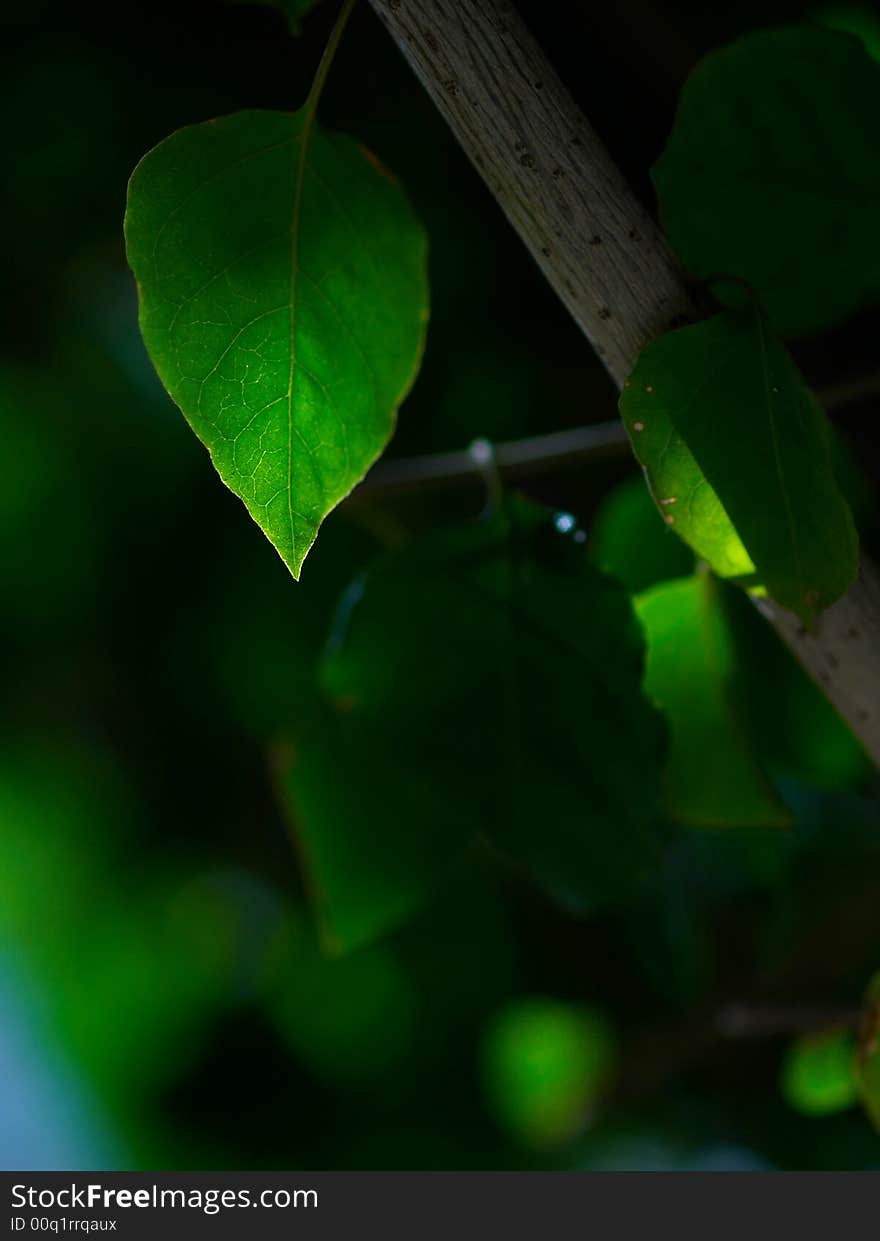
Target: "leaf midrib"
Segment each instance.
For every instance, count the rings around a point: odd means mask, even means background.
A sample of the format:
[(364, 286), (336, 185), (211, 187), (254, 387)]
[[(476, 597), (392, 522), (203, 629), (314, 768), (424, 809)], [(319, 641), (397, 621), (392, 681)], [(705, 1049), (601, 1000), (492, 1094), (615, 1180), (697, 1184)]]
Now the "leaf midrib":
[(294, 407), (293, 399), (294, 377), (296, 365), (295, 331), (296, 327), (296, 289), (299, 266), (298, 256), (302, 194), (307, 153), (316, 110), (317, 100), (310, 97), (305, 106), (305, 113), (300, 138), (300, 147), (296, 174), (291, 229), (291, 253), (289, 327), (289, 366), (288, 387), (286, 396), (288, 408), (287, 501), (290, 536), (290, 558), (295, 564), (296, 556), (296, 544), (292, 496), (293, 490), (292, 472), (293, 468)]

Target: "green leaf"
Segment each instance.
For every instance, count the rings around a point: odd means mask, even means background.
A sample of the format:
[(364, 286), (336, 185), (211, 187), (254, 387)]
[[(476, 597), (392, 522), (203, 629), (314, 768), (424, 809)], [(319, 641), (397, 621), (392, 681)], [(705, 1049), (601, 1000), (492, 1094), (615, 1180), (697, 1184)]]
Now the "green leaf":
[(855, 1062), (859, 1094), (866, 1111), (876, 1128), (880, 1131), (880, 974), (876, 974), (870, 982), (866, 997), (865, 1014), (860, 1032)]
[(330, 959), (320, 951), (311, 926), (292, 908), (275, 953), (270, 988), (270, 1009), (279, 1033), (295, 1058), (320, 1080), (331, 1086), (347, 1086), (389, 1078), (400, 1072), (401, 1062), (410, 1050), (417, 1034), (417, 999), (410, 981), (387, 945), (379, 944), (344, 959)]
[(427, 311), (424, 235), (400, 189), (367, 151), (346, 137), (321, 131), (306, 108), (296, 113), (244, 112), (177, 131), (148, 154), (136, 168), (129, 186), (126, 229), (128, 259), (139, 284), (141, 332), (161, 379), (210, 453), (221, 479), (239, 496), (296, 578), (323, 518), (351, 490), (382, 451), (393, 432), (397, 407), (413, 382), (421, 354)]
[(570, 1140), (582, 1130), (602, 1093), (606, 1089), (616, 1067), (617, 1047), (613, 1030), (603, 1012), (541, 997), (528, 997), (515, 1000), (496, 1014), (483, 1039), (483, 1083), (489, 1109), (501, 1127), (523, 1146), (537, 1148), (555, 1146)]
[(646, 346), (622, 394), (619, 408), (652, 493), (665, 519), (720, 576), (747, 579), (753, 574), (772, 597), (808, 622), (843, 594), (858, 570), (857, 538), (850, 511), (839, 490), (832, 467), (829, 424), (786, 349), (770, 330), (758, 307), (723, 312), (710, 320), (669, 333)]
[(673, 577), (689, 577), (694, 571), (694, 557), (682, 540), (676, 537), (674, 531), (659, 520), (656, 508), (640, 477), (634, 476), (617, 485), (603, 498), (591, 528), (591, 549), (597, 566), (615, 577), (631, 592), (637, 592)]
[(278, 754), (279, 792), (300, 856), (324, 951), (336, 956), (369, 944), (415, 915), (431, 898), (437, 886), (458, 859), (473, 834), (475, 825), (466, 812), (450, 817), (449, 803), (425, 794), (449, 775), (449, 768), (429, 744), (419, 755), (406, 733), (364, 723), (344, 699), (334, 705), (320, 700), (303, 713), (303, 726)]
[(397, 922), (423, 900), (439, 874), (477, 833), (487, 833), (560, 898), (578, 907), (613, 902), (636, 883), (659, 851), (653, 817), (664, 744), (660, 718), (641, 693), (643, 640), (625, 592), (591, 565), (579, 532), (559, 533), (547, 512), (516, 500), (491, 521), (442, 530), (382, 559), (346, 598), (320, 671), (329, 704), (323, 717), (302, 727), (286, 782), (293, 824), (303, 849), (325, 930), (342, 947), (362, 942)]
[(645, 690), (666, 713), (672, 741), (664, 779), (664, 804), (671, 818), (690, 826), (719, 827), (755, 826), (784, 827), (790, 820), (754, 758), (727, 699), (733, 661), (731, 643), (719, 596), (721, 585), (705, 572), (692, 577), (656, 586), (636, 599), (636, 610), (644, 628), (648, 647)]
[[(684, 86), (670, 141), (653, 171), (663, 226), (675, 250), (697, 278), (738, 277), (756, 289), (777, 329), (788, 336), (814, 332), (840, 321), (880, 291), (880, 251), (876, 221), (880, 189), (880, 70), (858, 38), (840, 32), (804, 26), (757, 32), (703, 59)], [(735, 289), (719, 285), (719, 296), (731, 298)]]
[(861, 40), (870, 56), (876, 61), (880, 61), (880, 19), (874, 9), (868, 5), (841, 3), (833, 3), (812, 14), (812, 20), (825, 27), (853, 34)]
[(851, 1107), (857, 1102), (858, 1096), (853, 1064), (854, 1045), (852, 1036), (847, 1030), (831, 1029), (817, 1034), (804, 1035), (791, 1044), (784, 1059), (780, 1082), (782, 1092), (786, 1100), (794, 1110), (809, 1116), (831, 1115)]

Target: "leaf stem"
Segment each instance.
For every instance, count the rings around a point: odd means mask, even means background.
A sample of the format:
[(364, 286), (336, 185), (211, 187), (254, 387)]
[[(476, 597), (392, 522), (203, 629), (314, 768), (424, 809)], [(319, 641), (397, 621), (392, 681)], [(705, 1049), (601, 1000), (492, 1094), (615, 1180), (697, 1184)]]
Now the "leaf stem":
[(332, 63), (348, 20), (356, 0), (344, 0), (327, 42), (305, 102), (306, 124), (309, 125), (315, 113)]

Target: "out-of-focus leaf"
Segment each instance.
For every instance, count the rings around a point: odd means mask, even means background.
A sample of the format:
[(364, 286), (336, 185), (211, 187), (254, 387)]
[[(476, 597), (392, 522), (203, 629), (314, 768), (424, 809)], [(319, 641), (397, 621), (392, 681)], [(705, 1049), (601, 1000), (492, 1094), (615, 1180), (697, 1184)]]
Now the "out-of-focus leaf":
[(859, 1095), (866, 1111), (876, 1128), (880, 1131), (880, 973), (873, 977), (867, 991), (865, 1015), (859, 1037), (855, 1063)]
[(645, 689), (666, 713), (672, 737), (664, 780), (664, 804), (671, 817), (691, 826), (786, 826), (790, 818), (761, 771), (728, 700), (728, 684), (732, 671), (732, 648), (719, 597), (720, 585), (706, 572), (655, 587), (636, 599), (636, 610), (645, 630), (648, 650)]
[(323, 518), (350, 491), (389, 442), (398, 407), (413, 381), (420, 360), (427, 312), (424, 234), (398, 184), (369, 152), (350, 139), (318, 129), (308, 106), (296, 113), (244, 112), (177, 131), (143, 158), (130, 180), (126, 218), (127, 253), (139, 285), (141, 331), (159, 376), (210, 453), (221, 479), (239, 496), (296, 578)]
[(723, 313), (705, 322), (671, 332), (646, 346), (621, 396), (620, 407), (638, 459), (645, 468), (654, 499), (667, 521), (722, 577), (748, 577), (753, 571), (768, 593), (807, 622), (844, 592), (857, 571), (858, 545), (851, 513), (839, 490), (831, 462), (829, 424), (786, 349), (769, 328), (758, 306)]
[(601, 1012), (546, 998), (532, 997), (514, 1001), (498, 1013), (486, 1032), (483, 1047), (483, 1076), (487, 1102), (496, 1121), (521, 1144), (533, 1147), (555, 1146), (571, 1139), (586, 1126), (601, 1092), (608, 1084), (616, 1062), (616, 1041), (608, 1020)]
[(813, 20), (824, 26), (837, 30), (847, 32), (860, 38), (870, 56), (876, 61), (880, 61), (880, 18), (874, 8), (866, 4), (832, 3), (818, 10), (813, 16)]
[(673, 578), (690, 576), (694, 567), (694, 557), (688, 548), (658, 516), (657, 510), (641, 477), (634, 477), (618, 485), (604, 498), (592, 526), (591, 545), (594, 558), (600, 568), (616, 577), (633, 593), (644, 590), (660, 582)]
[[(816, 332), (848, 316), (880, 288), (880, 251), (875, 220), (880, 186), (880, 70), (858, 38), (837, 31), (801, 26), (757, 32), (714, 53), (700, 63), (685, 85), (668, 145), (653, 171), (663, 226), (672, 244), (695, 276), (708, 280), (732, 276), (756, 289), (776, 328), (787, 336)], [(716, 286), (722, 299), (738, 296), (730, 284)]]
[(516, 500), (490, 521), (441, 531), (386, 557), (348, 594), (320, 672), (329, 703), (295, 736), (286, 784), (293, 820), (327, 930), (343, 947), (366, 939), (398, 921), (432, 886), (443, 859), (452, 860), (475, 832), (486, 832), (561, 898), (579, 907), (617, 900), (654, 860), (658, 843), (653, 815), (663, 748), (662, 722), (641, 693), (642, 639), (625, 592), (591, 565), (583, 545), (558, 531), (545, 511)]
[(876, 61), (880, 61), (880, 18), (871, 5), (849, 4), (830, 4), (813, 13), (813, 20), (833, 30), (843, 30), (864, 42), (866, 52)]
[(798, 778), (807, 787), (855, 791), (870, 770), (870, 763), (856, 738), (812, 679), (742, 594), (728, 590), (724, 597), (724, 607), (734, 651), (736, 675), (731, 684), (731, 696), (749, 744), (761, 762), (772, 774)]
[(14, 950), (40, 990), (47, 1037), (60, 1043), (114, 1105), (142, 1097), (174, 1077), (196, 1052), (200, 1023), (217, 996), (217, 970), (186, 951), (163, 916), (165, 902), (146, 886), (123, 877), (118, 856), (121, 838), (120, 825), (131, 819), (135, 809), (104, 756), (46, 741), (39, 747), (22, 746), (0, 768), (0, 947)]
[(785, 1056), (780, 1081), (781, 1090), (786, 1100), (794, 1110), (810, 1116), (821, 1116), (833, 1114), (853, 1106), (858, 1097), (853, 1061), (854, 1046), (852, 1035), (846, 1030), (832, 1029), (821, 1033), (802, 1036), (792, 1043)]
[(288, 921), (287, 932), (274, 964), (270, 1009), (285, 1041), (296, 1057), (326, 1082), (351, 1086), (394, 1072), (413, 1041), (417, 1026), (417, 998), (409, 979), (386, 945), (375, 945), (343, 959), (330, 960), (320, 952), (311, 928), (293, 912)]

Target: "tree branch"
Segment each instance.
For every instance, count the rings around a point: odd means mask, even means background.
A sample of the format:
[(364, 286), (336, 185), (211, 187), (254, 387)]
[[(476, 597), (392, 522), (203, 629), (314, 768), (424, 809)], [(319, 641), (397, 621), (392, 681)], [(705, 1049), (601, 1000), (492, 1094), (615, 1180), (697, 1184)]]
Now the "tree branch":
[[(533, 475), (584, 461), (629, 453), (629, 441), (621, 421), (608, 421), (533, 437), (493, 444), (494, 461), (498, 469), (510, 477)], [(471, 450), (423, 455), (418, 457), (382, 459), (372, 468), (353, 495), (353, 499), (362, 493), (388, 492), (428, 484), (453, 483), (478, 476), (479, 472)]]
[[(619, 419), (564, 430), (548, 434), (494, 444), (494, 458), (497, 467), (509, 477), (533, 476), (585, 462), (630, 454), (630, 442), (623, 424)], [(479, 472), (470, 449), (402, 458), (382, 458), (370, 471), (352, 495), (354, 501), (359, 495), (391, 492), (436, 484), (452, 484), (477, 477)], [(818, 390), (817, 395), (824, 408), (830, 412), (880, 395), (880, 372), (872, 372)]]
[[(645, 344), (671, 327), (701, 317), (705, 310), (650, 216), (632, 192), (508, 0), (371, 0), (372, 4), (549, 281), (591, 343), (619, 388)], [(762, 603), (760, 609), (822, 688), (872, 757), (880, 763), (880, 581), (873, 566), (863, 559), (861, 576), (844, 598), (821, 615), (812, 634), (778, 605)]]

